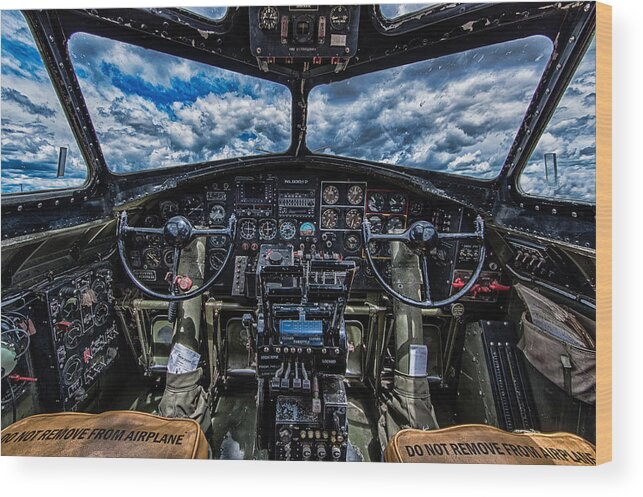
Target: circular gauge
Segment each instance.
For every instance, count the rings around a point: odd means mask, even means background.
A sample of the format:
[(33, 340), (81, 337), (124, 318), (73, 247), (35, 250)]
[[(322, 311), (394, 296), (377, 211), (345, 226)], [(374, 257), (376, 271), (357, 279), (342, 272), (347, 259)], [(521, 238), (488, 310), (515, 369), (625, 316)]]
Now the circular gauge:
[(83, 369), (82, 361), (79, 356), (75, 355), (68, 359), (63, 368), (62, 375), (65, 385), (70, 385), (74, 383), (81, 377)]
[(147, 247), (143, 252), (143, 264), (146, 269), (156, 269), (160, 267), (161, 263), (161, 252), (159, 248), (155, 247)]
[(299, 230), (300, 232), (300, 236), (303, 237), (311, 237), (315, 235), (316, 229), (314, 224), (310, 222), (303, 222), (300, 226)]
[(268, 6), (262, 8), (259, 13), (259, 28), (262, 30), (275, 30), (277, 26), (279, 18), (279, 12), (277, 8), (272, 6)]
[(348, 228), (353, 229), (358, 229), (362, 222), (362, 213), (357, 209), (351, 209), (346, 213), (345, 220), (346, 224)]
[(91, 287), (91, 288), (99, 299), (103, 297), (107, 294), (108, 290), (106, 283), (101, 279), (97, 279), (92, 282)]
[(238, 228), (239, 232), (241, 238), (245, 240), (251, 240), (255, 237), (257, 229), (255, 221), (251, 219), (246, 219), (241, 221)]
[(211, 207), (209, 214), (209, 220), (211, 225), (215, 225), (223, 223), (225, 221), (226, 213), (225, 209), (222, 205), (216, 204)]
[(339, 191), (337, 187), (333, 185), (328, 185), (330, 186), (325, 187), (323, 191), (323, 195), (322, 196), (324, 203), (328, 204), (333, 205), (337, 203), (339, 199)]
[(294, 222), (289, 220), (284, 220), (280, 224), (279, 230), (280, 236), (283, 240), (291, 240), (295, 237), (296, 233), (296, 226)]
[(166, 250), (163, 254), (163, 261), (166, 267), (171, 268), (169, 269), (173, 268), (174, 260), (174, 251), (175, 250), (171, 249), (170, 250)]
[(348, 234), (344, 239), (344, 247), (347, 251), (354, 252), (358, 250), (361, 244), (360, 239), (356, 234)]
[(371, 226), (371, 232), (377, 234), (382, 233), (383, 223), (382, 218), (378, 216), (370, 216), (369, 215), (368, 220)]
[(321, 221), (321, 225), (323, 229), (333, 229), (337, 227), (339, 216), (339, 212), (335, 209), (327, 209), (323, 211)]
[(371, 256), (376, 257), (380, 254), (381, 244), (378, 242), (373, 240), (368, 243), (367, 248), (367, 249), (371, 255)]
[(397, 232), (404, 229), (404, 219), (398, 216), (390, 217), (386, 223), (386, 233), (390, 233)]
[(94, 324), (99, 327), (104, 325), (107, 323), (109, 316), (109, 308), (105, 302), (100, 302), (97, 306), (94, 313)]
[(362, 204), (364, 197), (364, 191), (362, 187), (358, 185), (353, 185), (348, 188), (347, 197), (349, 204), (354, 205), (358, 205)]
[(421, 215), (424, 209), (424, 203), (420, 200), (412, 200), (410, 204), (410, 208), (409, 209), (411, 214), (415, 216)]
[(66, 300), (63, 305), (62, 310), (62, 314), (65, 319), (69, 319), (76, 314), (79, 310), (79, 300), (75, 297), (71, 297)]
[(227, 236), (223, 235), (216, 235), (208, 238), (208, 243), (210, 248), (223, 248), (226, 246), (227, 242)]
[(151, 214), (146, 216), (145, 215), (144, 222), (145, 223), (143, 223), (145, 227), (158, 227), (161, 225), (161, 221), (159, 217), (159, 216)]
[(73, 321), (70, 325), (64, 335), (63, 340), (64, 344), (67, 349), (73, 349), (77, 347), (83, 332), (80, 321)]
[(382, 193), (371, 193), (368, 197), (368, 207), (369, 211), (374, 212), (381, 212), (384, 210), (385, 198)]
[(163, 220), (167, 220), (174, 216), (177, 216), (179, 208), (177, 203), (174, 201), (165, 201), (160, 203), (160, 210), (161, 216)]
[(406, 207), (406, 197), (401, 193), (393, 193), (389, 198), (389, 207), (391, 212), (399, 213), (404, 211)]
[(276, 236), (278, 231), (277, 228), (277, 224), (275, 220), (269, 219), (264, 219), (259, 224), (259, 235), (260, 239), (267, 241), (273, 240)]
[(347, 7), (343, 5), (339, 5), (331, 9), (329, 17), (331, 27), (335, 30), (342, 31), (346, 29), (350, 21), (350, 12)]
[(202, 218), (204, 209), (203, 201), (199, 197), (190, 195), (181, 200), (181, 206), (186, 217), (191, 220), (196, 222), (200, 222)]
[(227, 251), (223, 249), (216, 249), (211, 251), (208, 258), (210, 269), (215, 272), (222, 268), (225, 261), (227, 255)]

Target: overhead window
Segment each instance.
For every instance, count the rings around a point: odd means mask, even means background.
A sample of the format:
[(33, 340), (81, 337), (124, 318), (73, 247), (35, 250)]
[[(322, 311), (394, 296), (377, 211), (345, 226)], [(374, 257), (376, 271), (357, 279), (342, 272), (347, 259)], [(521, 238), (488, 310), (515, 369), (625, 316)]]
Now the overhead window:
[(224, 18), (229, 7), (180, 7), (181, 9), (189, 11), (197, 14), (210, 20), (214, 21), (218, 21)]
[(520, 177), (519, 186), (523, 192), (534, 196), (581, 201), (595, 204), (596, 188), (596, 46), (593, 40), (583, 58)]
[(69, 49), (72, 61), (107, 163), (111, 170), (120, 173), (285, 151), (290, 144), (290, 118), (291, 98), (289, 89), (282, 85), (126, 43), (78, 32), (71, 37)]
[(382, 15), (389, 20), (393, 20), (402, 17), (406, 15), (426, 9), (432, 6), (439, 5), (438, 3), (407, 3), (403, 4), (381, 4), (379, 5)]
[(363, 75), (313, 88), (309, 97), (307, 146), (310, 150), (319, 153), (342, 156), (480, 178), (495, 178), (501, 170), (552, 51), (552, 42), (544, 36), (533, 36), (528, 38), (506, 42)]
[(66, 188), (82, 186), (87, 179), (88, 170), (55, 91), (26, 21), (21, 12), (8, 10), (1, 13), (1, 65), (2, 81), (1, 96), (2, 106), (1, 129), (2, 158), (1, 162), (2, 194)]

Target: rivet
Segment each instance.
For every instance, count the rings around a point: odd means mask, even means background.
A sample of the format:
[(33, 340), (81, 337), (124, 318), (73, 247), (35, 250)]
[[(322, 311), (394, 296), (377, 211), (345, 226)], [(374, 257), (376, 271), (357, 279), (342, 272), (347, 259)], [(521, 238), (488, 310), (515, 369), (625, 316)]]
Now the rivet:
[(553, 208), (552, 210), (552, 214), (555, 215), (557, 214), (557, 209)]
[(37, 208), (40, 208), (38, 209), (42, 208), (42, 204), (40, 201), (37, 205)]
[(572, 217), (575, 218), (577, 217), (577, 213), (576, 212), (572, 212)]
[(19, 212), (23, 210), (23, 206), (21, 205), (20, 204), (17, 208), (17, 209)]

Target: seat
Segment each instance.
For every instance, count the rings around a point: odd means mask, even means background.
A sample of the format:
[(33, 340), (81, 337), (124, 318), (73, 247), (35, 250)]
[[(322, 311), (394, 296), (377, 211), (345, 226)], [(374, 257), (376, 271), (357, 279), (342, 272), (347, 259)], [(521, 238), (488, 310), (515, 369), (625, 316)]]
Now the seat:
[(530, 465), (566, 465), (591, 466), (596, 464), (596, 453), (593, 445), (579, 436), (568, 433), (509, 432), (487, 425), (469, 424), (428, 431), (413, 429), (401, 430), (392, 437), (386, 448), (384, 458), (386, 462), (413, 463), (505, 464)]
[(110, 411), (99, 414), (69, 413), (39, 414), (22, 419), (4, 429), (1, 433), (1, 443), (2, 455), (17, 456), (109, 457), (130, 458), (203, 459), (208, 459), (208, 443), (199, 423), (191, 419), (183, 418), (165, 418), (147, 413), (131, 411)]

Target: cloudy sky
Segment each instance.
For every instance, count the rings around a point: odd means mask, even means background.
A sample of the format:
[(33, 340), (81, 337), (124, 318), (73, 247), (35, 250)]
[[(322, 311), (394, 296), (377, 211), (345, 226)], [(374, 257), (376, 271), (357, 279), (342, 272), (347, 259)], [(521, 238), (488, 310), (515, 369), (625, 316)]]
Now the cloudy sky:
[[(314, 89), (310, 97), (308, 147), (321, 152), (487, 178), (493, 178), (501, 167), (553, 47), (544, 37), (533, 37), (364, 76)], [(118, 173), (285, 150), (290, 142), (290, 93), (282, 86), (148, 50), (86, 34), (75, 34), (70, 43), (70, 54), (109, 168)], [(2, 16), (2, 192), (76, 185), (83, 182), (86, 170), (21, 14), (6, 10)], [(520, 185), (531, 194), (549, 193), (580, 198), (593, 198), (594, 90), (594, 58), (589, 57), (568, 92), (573, 100), (553, 120)], [(558, 153), (559, 184), (547, 186), (541, 181), (543, 150)], [(58, 151), (61, 146), (69, 147), (66, 178), (55, 179)], [(416, 5), (388, 5), (383, 10), (389, 18), (416, 9)], [(222, 17), (224, 9), (193, 9), (212, 18)]]
[[(554, 196), (560, 198), (575, 199), (595, 203), (596, 180), (595, 176), (596, 162), (596, 48), (594, 39), (578, 68), (520, 178), (520, 187), (527, 193), (539, 196)], [(558, 183), (547, 184), (544, 179), (544, 157), (545, 153), (556, 153), (558, 170)]]
[(508, 42), (365, 75), (348, 80), (314, 88), (310, 96), (308, 146), (325, 153), (468, 175), (480, 178), (494, 178), (501, 168), (551, 53), (553, 44), (542, 35)]

